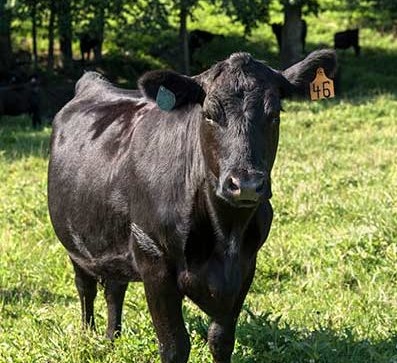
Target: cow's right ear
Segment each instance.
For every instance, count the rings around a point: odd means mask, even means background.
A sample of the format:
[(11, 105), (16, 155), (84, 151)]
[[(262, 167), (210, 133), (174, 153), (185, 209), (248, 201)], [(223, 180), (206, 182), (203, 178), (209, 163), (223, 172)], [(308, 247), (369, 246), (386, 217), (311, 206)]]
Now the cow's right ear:
[(138, 81), (139, 88), (146, 98), (156, 102), (159, 108), (165, 111), (170, 111), (184, 105), (189, 104), (203, 103), (205, 97), (205, 93), (200, 84), (191, 78), (172, 71), (162, 71), (158, 70), (145, 73)]
[(288, 82), (283, 84), (281, 88), (283, 96), (304, 96), (309, 97), (310, 93), (310, 83), (315, 79), (317, 71), (319, 67), (323, 68), (326, 75), (330, 78), (334, 78), (336, 73), (337, 63), (336, 54), (334, 50), (326, 49), (311, 52), (306, 58), (283, 71), (282, 75)]

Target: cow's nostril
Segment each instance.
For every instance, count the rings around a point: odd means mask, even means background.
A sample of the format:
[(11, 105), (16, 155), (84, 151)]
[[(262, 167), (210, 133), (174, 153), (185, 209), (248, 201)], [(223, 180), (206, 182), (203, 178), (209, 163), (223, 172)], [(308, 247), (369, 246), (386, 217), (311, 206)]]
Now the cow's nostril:
[(235, 178), (233, 177), (229, 177), (226, 183), (226, 189), (234, 194), (239, 194), (240, 190), (240, 185), (239, 181)]

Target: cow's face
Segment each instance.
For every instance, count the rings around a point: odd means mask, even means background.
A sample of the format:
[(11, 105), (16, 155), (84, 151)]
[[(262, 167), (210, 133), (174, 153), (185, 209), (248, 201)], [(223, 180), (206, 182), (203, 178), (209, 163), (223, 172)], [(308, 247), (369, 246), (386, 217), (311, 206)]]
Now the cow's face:
[(253, 207), (261, 200), (271, 198), (270, 176), (277, 150), (281, 105), (281, 98), (294, 94), (309, 94), (309, 83), (314, 79), (317, 67), (323, 67), (330, 78), (334, 75), (336, 64), (334, 51), (323, 50), (313, 53), (303, 60), (283, 72), (278, 72), (255, 60), (247, 53), (235, 53), (226, 60), (215, 65), (203, 74), (192, 78), (165, 71), (151, 72), (140, 79), (140, 87), (147, 97), (159, 100), (160, 85), (164, 87), (174, 96), (164, 102), (165, 108), (172, 109), (182, 107), (188, 103), (197, 103), (201, 105), (200, 122), (201, 143), (210, 179), (218, 197), (237, 207)]
[(206, 93), (202, 108), (202, 118), (201, 135), (202, 149), (213, 181), (217, 196), (238, 207), (250, 207), (256, 205), (259, 200), (271, 197), (270, 173), (274, 162), (277, 148), (281, 106), (278, 82), (279, 75), (261, 63), (252, 59), (248, 54), (238, 52), (225, 61), (217, 65), (198, 78)]

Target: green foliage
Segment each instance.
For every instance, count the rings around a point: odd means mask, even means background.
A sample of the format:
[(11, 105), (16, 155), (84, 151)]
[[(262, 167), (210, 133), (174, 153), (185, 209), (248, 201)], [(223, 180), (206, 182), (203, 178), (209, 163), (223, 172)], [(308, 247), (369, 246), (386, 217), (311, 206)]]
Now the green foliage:
[(221, 0), (221, 6), (225, 9), (227, 14), (237, 21), (241, 23), (244, 27), (244, 33), (249, 34), (253, 28), (257, 27), (259, 23), (268, 22), (268, 15), (269, 1), (259, 0)]
[(308, 14), (312, 13), (317, 14), (319, 10), (320, 6), (321, 0), (277, 0), (284, 6), (282, 7), (293, 6), (298, 6), (302, 9), (304, 13)]
[(337, 1), (329, 0), (321, 0), (321, 6), (322, 10), (329, 10), (339, 12), (344, 12), (349, 20), (350, 25), (363, 26), (371, 27), (385, 31), (386, 30), (391, 31), (396, 24), (397, 20), (397, 2), (393, 0), (335, 0)]

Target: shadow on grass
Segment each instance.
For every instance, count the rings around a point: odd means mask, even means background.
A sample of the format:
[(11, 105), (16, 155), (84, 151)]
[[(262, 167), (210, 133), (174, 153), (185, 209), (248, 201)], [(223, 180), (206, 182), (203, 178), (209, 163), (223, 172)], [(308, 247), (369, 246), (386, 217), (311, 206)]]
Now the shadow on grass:
[[(236, 333), (236, 346), (233, 356), (233, 362), (238, 363), (355, 363), (397, 363), (397, 336), (391, 332), (389, 339), (381, 341), (372, 341), (365, 339), (357, 339), (351, 330), (347, 329), (338, 332), (329, 327), (321, 327), (311, 330), (298, 330), (280, 322), (280, 319), (271, 318), (268, 314), (256, 315), (245, 308), (241, 314)], [(188, 314), (190, 330), (195, 330), (206, 341), (208, 322), (202, 318)]]
[(41, 288), (37, 290), (33, 291), (23, 288), (18, 288), (14, 287), (9, 289), (0, 289), (0, 301), (5, 305), (12, 305), (17, 304), (30, 303), (34, 301), (38, 303), (61, 303), (66, 304), (70, 302), (74, 302), (76, 300), (75, 297), (64, 295), (56, 294), (46, 289)]
[(42, 127), (38, 129), (32, 129), (30, 118), (25, 116), (18, 117), (2, 117), (0, 120), (0, 156), (11, 162), (26, 157), (32, 156), (46, 158), (48, 157), (49, 149), (49, 139), (50, 131), (47, 127)]

